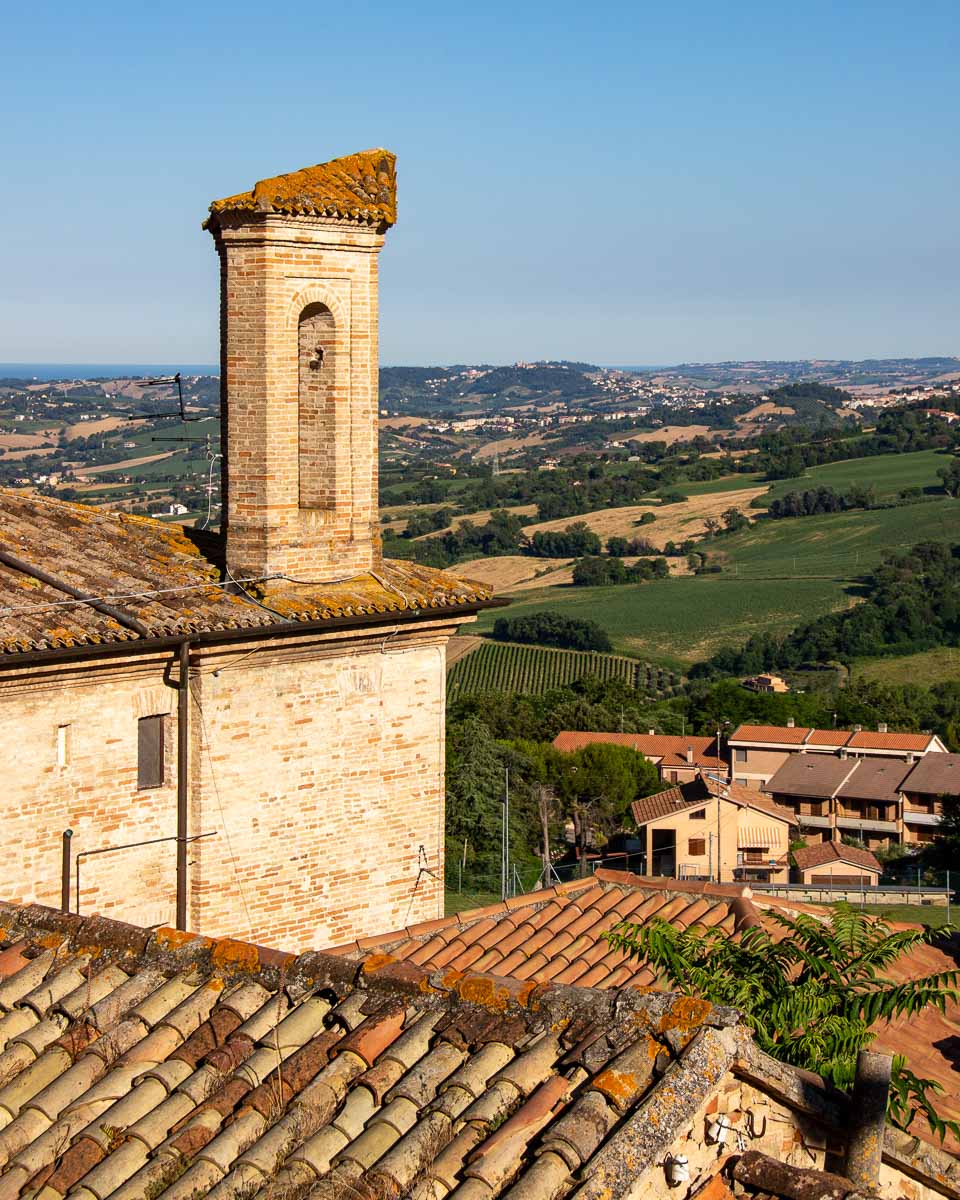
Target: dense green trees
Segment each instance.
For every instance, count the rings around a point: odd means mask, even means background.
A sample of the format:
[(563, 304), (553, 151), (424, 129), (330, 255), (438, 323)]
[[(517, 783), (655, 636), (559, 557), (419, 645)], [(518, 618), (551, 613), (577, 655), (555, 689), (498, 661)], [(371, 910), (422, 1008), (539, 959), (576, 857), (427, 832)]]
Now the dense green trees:
[(873, 507), (876, 503), (876, 490), (871, 486), (855, 485), (843, 493), (838, 493), (832, 487), (824, 486), (789, 493), (772, 501), (768, 508), (768, 515), (773, 519), (841, 512), (852, 509)]
[(520, 617), (501, 617), (494, 622), (493, 635), (496, 640), (557, 647), (577, 650), (612, 651), (612, 645), (606, 632), (595, 622), (569, 617), (549, 610)]
[(666, 558), (661, 556), (650, 559), (642, 559), (628, 567), (620, 557), (605, 557), (595, 556), (581, 559), (574, 565), (572, 579), (573, 584), (577, 586), (601, 586), (613, 584), (634, 583), (657, 578), (666, 578), (669, 574), (669, 567)]
[(534, 533), (529, 544), (529, 552), (536, 556), (564, 558), (584, 555), (599, 554), (601, 547), (600, 537), (583, 522), (575, 522), (561, 531), (546, 531)]

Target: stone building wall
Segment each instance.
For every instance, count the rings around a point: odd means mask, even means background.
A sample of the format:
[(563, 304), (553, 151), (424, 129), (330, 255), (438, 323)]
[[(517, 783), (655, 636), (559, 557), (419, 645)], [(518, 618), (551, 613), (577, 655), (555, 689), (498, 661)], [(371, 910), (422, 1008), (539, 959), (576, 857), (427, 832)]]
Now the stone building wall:
[[(234, 643), (191, 653), (189, 834), (215, 833), (189, 846), (188, 927), (211, 936), (231, 935), (293, 951), (352, 940), (442, 914), (444, 649), (451, 623), (425, 621), (416, 628), (385, 625), (369, 632), (303, 635), (284, 641)], [(6, 752), (6, 831), (0, 847), (0, 899), (60, 905), (61, 832), (73, 828), (73, 853), (176, 835), (177, 692), (163, 678), (176, 682), (175, 650), (165, 654), (0, 672), (0, 732)], [(82, 859), (80, 909), (143, 925), (174, 923), (176, 846), (174, 841)], [(161, 788), (138, 790), (137, 720), (165, 713), (165, 772)], [(66, 761), (58, 764), (59, 727), (66, 726)], [(71, 891), (76, 908), (75, 867)]]

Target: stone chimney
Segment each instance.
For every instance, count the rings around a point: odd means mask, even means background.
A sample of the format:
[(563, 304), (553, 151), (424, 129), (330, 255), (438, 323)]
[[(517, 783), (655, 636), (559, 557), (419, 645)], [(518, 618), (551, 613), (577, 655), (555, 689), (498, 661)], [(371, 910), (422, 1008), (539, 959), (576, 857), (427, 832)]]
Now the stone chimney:
[(854, 724), (853, 729), (853, 733), (858, 733), (862, 732), (862, 724)]
[(787, 718), (787, 727), (791, 729), (795, 727), (795, 718), (791, 716)]
[(379, 148), (261, 181), (247, 192), (213, 202), (205, 226), (214, 236), (221, 263), (221, 404), (224, 496), (223, 521), (228, 569), (236, 576), (286, 575), (307, 581), (326, 582), (372, 569), (380, 558), (377, 495), (378, 350), (378, 253), (396, 216), (395, 158)]
[(885, 735), (888, 731), (888, 727), (887, 723), (882, 722), (878, 724), (878, 732)]

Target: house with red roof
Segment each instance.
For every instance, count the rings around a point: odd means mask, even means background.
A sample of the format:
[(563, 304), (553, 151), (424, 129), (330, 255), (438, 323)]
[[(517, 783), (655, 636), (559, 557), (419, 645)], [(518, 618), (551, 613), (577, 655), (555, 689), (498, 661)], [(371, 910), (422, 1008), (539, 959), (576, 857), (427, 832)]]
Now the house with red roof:
[(726, 778), (728, 773), (727, 763), (718, 753), (717, 741), (715, 737), (663, 735), (650, 730), (648, 734), (571, 731), (561, 731), (554, 740), (553, 746), (561, 752), (570, 753), (592, 744), (601, 743), (623, 745), (641, 754), (657, 768), (663, 782), (678, 784), (695, 780), (702, 770)]
[(755, 792), (701, 773), (698, 778), (633, 801), (630, 812), (645, 844), (645, 874), (649, 876), (729, 882), (785, 883), (789, 881), (788, 847), (797, 822), (793, 813)]

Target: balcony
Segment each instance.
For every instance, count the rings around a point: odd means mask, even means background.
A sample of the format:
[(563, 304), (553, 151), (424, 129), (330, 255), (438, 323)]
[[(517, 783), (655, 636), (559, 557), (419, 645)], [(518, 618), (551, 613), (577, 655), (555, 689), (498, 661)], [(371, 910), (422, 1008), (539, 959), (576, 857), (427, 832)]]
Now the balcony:
[(737, 867), (758, 870), (773, 871), (778, 869), (778, 863), (773, 855), (762, 855), (758, 853), (742, 852), (737, 854)]
[(799, 813), (797, 818), (800, 825), (817, 828), (831, 828), (831, 819), (829, 815), (816, 815)]
[(839, 829), (855, 832), (862, 832), (897, 833), (897, 822), (846, 816), (838, 816), (836, 823)]
[(935, 826), (939, 825), (941, 818), (939, 814), (917, 810), (913, 811), (906, 809), (904, 811), (904, 820), (909, 824), (921, 826)]

